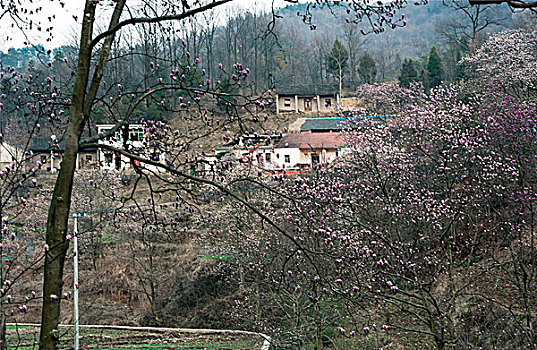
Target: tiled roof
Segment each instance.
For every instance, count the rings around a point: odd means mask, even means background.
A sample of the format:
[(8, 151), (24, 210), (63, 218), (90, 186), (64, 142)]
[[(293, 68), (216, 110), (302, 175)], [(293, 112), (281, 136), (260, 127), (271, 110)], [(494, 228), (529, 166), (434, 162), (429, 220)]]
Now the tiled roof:
[(352, 128), (358, 126), (357, 124), (360, 120), (372, 118), (384, 118), (387, 116), (360, 116), (356, 117), (337, 117), (315, 118), (308, 118), (301, 126), (301, 131), (341, 131), (348, 126)]
[(297, 148), (305, 150), (308, 149), (336, 149), (345, 145), (344, 137), (342, 133), (292, 133), (284, 136), (274, 148)]
[(321, 95), (325, 96), (329, 95), (334, 96), (339, 92), (337, 86), (327, 85), (290, 85), (288, 86), (282, 86), (275, 89), (276, 93), (280, 95)]
[[(34, 152), (49, 152), (52, 150), (56, 150), (61, 152), (65, 152), (65, 147), (66, 141), (64, 135), (60, 135), (62, 134), (56, 136), (59, 148), (54, 147), (54, 143), (51, 136), (33, 136), (28, 150)], [(81, 136), (81, 141), (88, 139), (92, 134), (85, 128)], [(81, 152), (94, 150), (97, 148), (85, 148)]]
[(29, 149), (30, 150), (36, 152), (42, 152), (54, 150), (64, 151), (65, 147), (65, 139), (60, 139), (58, 143), (59, 149), (54, 147), (54, 143), (51, 138), (52, 137), (39, 137), (35, 136), (37, 137), (32, 137), (31, 143)]
[(343, 118), (319, 118), (315, 119), (307, 119), (301, 126), (301, 130), (303, 131), (307, 130), (312, 131), (322, 130), (331, 131), (341, 131), (347, 124), (348, 126), (348, 121)]

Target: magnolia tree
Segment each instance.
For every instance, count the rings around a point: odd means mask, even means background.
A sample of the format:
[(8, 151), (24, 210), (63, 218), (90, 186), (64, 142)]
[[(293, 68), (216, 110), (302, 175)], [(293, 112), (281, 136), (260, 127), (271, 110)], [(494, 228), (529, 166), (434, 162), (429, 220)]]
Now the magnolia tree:
[(426, 95), (422, 85), (418, 83), (413, 83), (407, 88), (400, 87), (396, 82), (381, 82), (383, 83), (365, 84), (359, 86), (356, 91), (357, 96), (370, 104), (365, 110), (359, 111), (355, 111), (355, 113), (367, 113), (373, 115), (395, 115), (403, 113), (407, 113), (426, 100)]
[[(396, 117), (365, 121), (358, 130), (348, 132), (348, 142), (352, 152), (334, 167), (319, 167), (313, 175), (284, 182), (272, 202), (273, 220), (292, 234), (292, 245), (266, 228), (251, 231), (245, 223), (238, 230), (248, 237), (239, 248), (248, 259), (251, 279), (267, 300), (278, 300), (276, 314), (285, 319), (293, 333), (295, 347), (311, 342), (320, 350), (326, 343), (326, 329), (337, 328), (341, 336), (372, 347), (380, 347), (403, 343), (410, 347), (433, 346), (439, 349), (476, 347), (535, 348), (535, 320), (531, 307), (536, 301), (534, 260), (537, 256), (534, 245), (534, 160), (537, 153), (534, 131), (535, 107), (522, 107), (507, 95), (494, 95), (494, 105), (482, 105), (480, 100), (461, 102), (455, 89), (441, 87), (417, 105)], [(264, 194), (257, 200), (268, 201), (271, 195)]]
[(474, 53), (464, 58), (461, 63), (465, 67), (469, 82), (470, 90), (476, 90), (481, 92), (493, 89), (507, 93), (523, 100), (533, 100), (535, 96), (536, 84), (535, 77), (537, 70), (537, 62), (535, 58), (537, 51), (537, 41), (534, 28), (506, 31), (491, 35), (485, 43)]
[[(41, 266), (44, 256), (44, 247), (43, 232), (38, 229), (43, 228), (43, 220), (36, 219), (28, 222), (29, 217), (38, 218), (44, 215), (44, 206), (39, 203), (42, 184), (39, 178), (41, 172), (47, 165), (39, 158), (31, 154), (31, 137), (56, 134), (56, 126), (50, 115), (62, 114), (61, 101), (57, 101), (58, 109), (50, 110), (43, 101), (36, 101), (36, 97), (51, 93), (48, 86), (36, 77), (50, 68), (45, 65), (36, 64), (29, 75), (23, 74), (12, 67), (0, 66), (0, 157), (3, 165), (0, 171), (0, 215), (2, 219), (2, 228), (0, 240), (0, 278), (2, 286), (0, 292), (0, 348), (6, 348), (5, 327), (6, 322), (24, 319), (29, 306), (35, 302), (37, 286), (23, 283), (17, 284), (33, 274), (33, 270)], [(49, 138), (50, 151), (54, 151), (55, 141)]]

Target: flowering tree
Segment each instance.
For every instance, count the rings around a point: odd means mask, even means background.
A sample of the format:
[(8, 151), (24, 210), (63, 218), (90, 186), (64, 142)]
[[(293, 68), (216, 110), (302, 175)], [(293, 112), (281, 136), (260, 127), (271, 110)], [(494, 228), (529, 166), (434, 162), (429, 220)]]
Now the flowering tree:
[(534, 29), (518, 29), (494, 34), (473, 54), (463, 58), (462, 62), (467, 73), (471, 90), (486, 91), (492, 89), (498, 89), (521, 99), (535, 99), (535, 73), (537, 69), (537, 63), (535, 56), (537, 49), (537, 42)]
[(383, 82), (372, 84), (363, 84), (358, 87), (356, 91), (356, 95), (365, 101), (369, 101), (371, 105), (364, 111), (360, 111), (366, 114), (387, 115), (395, 115), (408, 112), (413, 110), (427, 98), (422, 85), (418, 83), (411, 84), (408, 88), (400, 87), (396, 82)]
[[(46, 123), (49, 115), (41, 102), (36, 102), (33, 94), (39, 95), (49, 92), (45, 86), (34, 80), (35, 76), (48, 69), (45, 65), (36, 64), (31, 75), (25, 76), (12, 67), (0, 66), (0, 155), (2, 166), (0, 173), (0, 216), (2, 220), (0, 243), (0, 279), (2, 286), (0, 293), (0, 348), (6, 349), (5, 326), (8, 320), (18, 319), (20, 312), (26, 313), (30, 302), (35, 302), (35, 291), (30, 296), (30, 289), (23, 285), (17, 286), (18, 282), (32, 273), (32, 269), (42, 264), (43, 257), (43, 234), (38, 230), (43, 224), (42, 220), (24, 223), (29, 216), (39, 217), (43, 215), (42, 207), (38, 205), (39, 194), (34, 194), (42, 185), (37, 179), (43, 168), (47, 166), (40, 158), (30, 155), (31, 137), (41, 136), (43, 132), (55, 133), (55, 125)], [(52, 152), (54, 142), (50, 140)], [(53, 113), (59, 113), (55, 109)]]
[[(335, 323), (314, 310), (349, 311), (347, 317), (336, 316), (340, 334), (379, 347), (394, 342), (417, 342), (438, 348), (474, 346), (478, 347), (535, 348), (535, 322), (530, 305), (535, 305), (535, 266), (533, 197), (536, 145), (534, 131), (535, 108), (522, 107), (507, 95), (497, 95), (493, 106), (476, 101), (460, 102), (455, 89), (441, 87), (405, 113), (385, 120), (371, 121), (347, 136), (352, 152), (341, 163), (329, 168), (319, 168), (313, 175), (286, 182), (281, 190), (288, 200), (283, 202), (274, 201), (274, 220), (291, 232), (298, 245), (288, 244), (266, 230), (252, 234), (249, 265), (258, 274), (257, 283), (270, 282), (283, 302), (279, 305), (296, 327), (293, 335), (299, 339), (308, 339), (322, 349), (322, 337), (306, 338), (316, 331), (299, 326), (318, 320), (321, 330)], [(494, 329), (493, 333), (483, 334), (486, 327)], [(301, 311), (292, 314), (293, 307)]]
[[(423, 107), (375, 131), (354, 136), (356, 150), (357, 179), (367, 179), (358, 183), (354, 207), (355, 225), (363, 229), (362, 241), (364, 252), (354, 257), (375, 267), (372, 279), (377, 285), (370, 285), (373, 296), (384, 301), (378, 304), (390, 327), (429, 335), (440, 349), (451, 343), (468, 344), (480, 343), (485, 348), (497, 343), (509, 347), (534, 347), (532, 321), (519, 328), (518, 323), (528, 316), (528, 311), (518, 309), (512, 323), (502, 321), (518, 304), (511, 299), (497, 304), (493, 302), (505, 289), (487, 288), (488, 281), (504, 274), (515, 280), (526, 280), (517, 276), (532, 275), (533, 271), (516, 272), (518, 264), (513, 256), (535, 257), (535, 252), (529, 247), (533, 230), (531, 210), (521, 211), (518, 200), (510, 199), (504, 191), (522, 194), (524, 201), (531, 201), (531, 180), (523, 180), (533, 166), (528, 157), (526, 163), (512, 161), (524, 155), (535, 157), (535, 142), (522, 142), (519, 149), (511, 149), (512, 137), (531, 140), (533, 131), (522, 126), (533, 124), (534, 108), (525, 109), (506, 96), (496, 96), (499, 106), (461, 104), (449, 91), (437, 91)], [(488, 338), (481, 335), (484, 326), (481, 322), (494, 324), (497, 336)], [(506, 245), (521, 249), (508, 258), (500, 250)], [(520, 291), (516, 294), (534, 300), (536, 295)], [(524, 214), (525, 220), (511, 215), (513, 211)], [(477, 305), (482, 314), (474, 314)], [(421, 324), (427, 327), (411, 327)]]

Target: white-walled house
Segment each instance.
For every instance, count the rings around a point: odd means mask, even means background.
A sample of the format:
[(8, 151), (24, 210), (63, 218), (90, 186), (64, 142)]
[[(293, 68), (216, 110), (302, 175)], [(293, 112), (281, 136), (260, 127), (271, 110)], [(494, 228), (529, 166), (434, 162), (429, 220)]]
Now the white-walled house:
[[(101, 170), (110, 170), (121, 171), (130, 169), (134, 167), (134, 165), (129, 158), (114, 151), (100, 148), (98, 151), (99, 166)], [(133, 148), (141, 150), (145, 148), (146, 146), (144, 142), (147, 136), (143, 125), (139, 124), (128, 124), (127, 144)], [(114, 132), (114, 134), (104, 139), (99, 140), (99, 144), (104, 144), (112, 146), (116, 148), (123, 148), (124, 144), (123, 136), (124, 132), (123, 127)], [(97, 124), (97, 134), (105, 133), (111, 130), (116, 125), (112, 124)], [(139, 165), (148, 169), (155, 171), (157, 167), (136, 163)], [(162, 155), (152, 155), (152, 159), (162, 159)]]
[(274, 148), (274, 169), (282, 169), (297, 168), (301, 169), (308, 168), (316, 164), (325, 164), (333, 161), (345, 151), (345, 142), (343, 133), (292, 133), (284, 136)]

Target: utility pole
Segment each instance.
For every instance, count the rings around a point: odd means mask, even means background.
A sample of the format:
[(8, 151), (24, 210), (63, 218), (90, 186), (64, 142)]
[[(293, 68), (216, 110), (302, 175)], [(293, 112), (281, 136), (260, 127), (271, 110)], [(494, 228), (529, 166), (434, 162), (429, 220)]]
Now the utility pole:
[(79, 350), (79, 326), (78, 293), (78, 244), (77, 240), (78, 232), (78, 220), (79, 214), (75, 212), (74, 217), (74, 225), (73, 242), (74, 248), (73, 246), (74, 255), (73, 253), (74, 275), (74, 350)]

